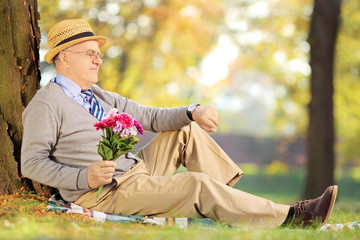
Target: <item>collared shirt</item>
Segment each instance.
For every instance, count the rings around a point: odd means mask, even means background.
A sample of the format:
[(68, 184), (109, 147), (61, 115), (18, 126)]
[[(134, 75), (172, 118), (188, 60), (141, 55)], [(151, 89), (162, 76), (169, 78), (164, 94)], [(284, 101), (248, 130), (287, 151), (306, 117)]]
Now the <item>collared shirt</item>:
[(60, 74), (57, 74), (55, 78), (51, 80), (61, 86), (67, 96), (75, 100), (76, 102), (84, 107), (90, 112), (90, 104), (88, 100), (85, 95), (81, 93), (82, 88), (81, 90), (80, 86), (73, 81), (66, 77)]

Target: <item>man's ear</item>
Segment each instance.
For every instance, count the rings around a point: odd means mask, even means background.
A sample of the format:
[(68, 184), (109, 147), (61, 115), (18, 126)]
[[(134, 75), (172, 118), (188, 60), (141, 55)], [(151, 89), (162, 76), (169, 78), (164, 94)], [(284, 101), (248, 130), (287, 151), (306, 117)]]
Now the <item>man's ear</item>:
[(62, 64), (67, 64), (67, 56), (65, 52), (63, 51), (62, 50), (59, 54), (59, 59)]

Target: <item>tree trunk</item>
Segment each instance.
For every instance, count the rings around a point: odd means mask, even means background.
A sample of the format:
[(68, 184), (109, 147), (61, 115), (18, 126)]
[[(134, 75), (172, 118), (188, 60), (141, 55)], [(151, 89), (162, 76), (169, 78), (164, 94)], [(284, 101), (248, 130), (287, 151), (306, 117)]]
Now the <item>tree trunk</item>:
[(310, 63), (312, 71), (311, 80), (311, 101), (309, 107), (308, 151), (308, 172), (304, 197), (307, 198), (313, 198), (321, 194), (327, 186), (334, 183), (334, 169), (335, 165), (334, 148), (334, 127), (333, 104), (333, 76), (334, 54), (340, 11), (340, 0), (315, 0), (314, 9), (312, 17), (311, 28), (309, 36), (309, 41), (311, 48), (310, 52), (311, 56)]
[(22, 136), (23, 132), (22, 127), (21, 115), (24, 109), (39, 88), (40, 77), (39, 64), (39, 45), (41, 36), (37, 21), (40, 17), (37, 8), (37, 0), (1, 0), (0, 5), (0, 70), (1, 74), (0, 91), (0, 141), (1, 145), (0, 152), (0, 194), (11, 194), (23, 187), (28, 190), (34, 190), (39, 193), (47, 195), (42, 186), (22, 177), (20, 171), (20, 155)]

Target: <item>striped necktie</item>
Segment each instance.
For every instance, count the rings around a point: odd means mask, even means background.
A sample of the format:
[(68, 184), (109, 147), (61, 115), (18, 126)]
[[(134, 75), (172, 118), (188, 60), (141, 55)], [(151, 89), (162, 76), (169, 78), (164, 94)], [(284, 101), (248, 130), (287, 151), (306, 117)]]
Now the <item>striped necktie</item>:
[(104, 115), (104, 111), (102, 107), (98, 101), (96, 99), (91, 89), (86, 89), (88, 90), (81, 90), (81, 92), (84, 96), (85, 94), (85, 98), (90, 104), (90, 110), (89, 110), (91, 114), (95, 116), (97, 119), (101, 121), (103, 119)]

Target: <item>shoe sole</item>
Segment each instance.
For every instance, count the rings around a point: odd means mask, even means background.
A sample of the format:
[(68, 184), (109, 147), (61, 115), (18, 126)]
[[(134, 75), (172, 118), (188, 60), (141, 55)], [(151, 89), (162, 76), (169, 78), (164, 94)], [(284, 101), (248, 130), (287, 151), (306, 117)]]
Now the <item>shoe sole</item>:
[(339, 186), (335, 185), (333, 187), (330, 203), (327, 214), (323, 222), (322, 223), (323, 225), (326, 224), (326, 223), (328, 219), (329, 218), (334, 206), (337, 196), (338, 191), (338, 187)]

